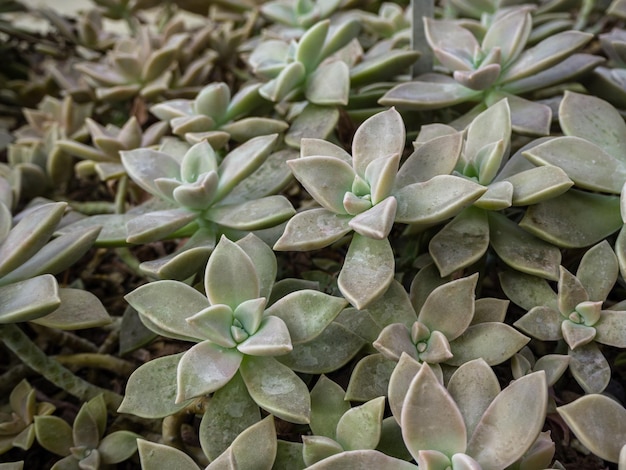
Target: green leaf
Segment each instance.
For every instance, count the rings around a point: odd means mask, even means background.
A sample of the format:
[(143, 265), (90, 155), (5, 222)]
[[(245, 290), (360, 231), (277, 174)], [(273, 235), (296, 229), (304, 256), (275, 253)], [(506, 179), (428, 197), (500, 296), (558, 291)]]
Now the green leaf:
[(350, 409), (342, 416), (337, 425), (337, 440), (345, 450), (373, 449), (377, 446), (380, 439), (382, 427), (382, 422), (385, 406), (385, 397), (382, 396), (369, 401), (364, 404)]
[(507, 360), (520, 350), (531, 339), (518, 332), (507, 324), (487, 322), (470, 326), (460, 337), (450, 343), (453, 358), (445, 362), (448, 364), (458, 366), (473, 359), (482, 358), (490, 365), (497, 365)]
[(386, 93), (378, 102), (384, 106), (397, 106), (404, 109), (417, 110), (421, 110), (438, 109), (473, 100), (478, 99), (482, 92), (472, 90), (463, 86), (452, 78), (444, 75), (430, 74), (420, 76), (420, 80), (404, 83), (397, 85)]
[(208, 299), (213, 304), (224, 304), (230, 306), (233, 310), (244, 301), (258, 298), (260, 294), (260, 282), (253, 262), (241, 247), (222, 236), (218, 244), (214, 250), (207, 264), (204, 283)]
[(459, 131), (452, 134), (437, 136), (419, 144), (414, 151), (405, 161), (400, 168), (396, 176), (395, 181), (396, 188), (400, 188), (415, 183), (427, 181), (437, 175), (448, 175), (453, 171), (457, 164), (462, 149), (463, 139), (463, 134)]
[(126, 222), (127, 234), (126, 242), (136, 244), (143, 244), (164, 239), (179, 229), (194, 221), (198, 216), (197, 212), (192, 212), (184, 208), (176, 208), (149, 212), (130, 219)]
[(175, 403), (177, 389), (176, 378), (178, 365), (183, 354), (179, 353), (150, 360), (142, 365), (131, 374), (127, 383), (123, 401), (117, 411), (121, 413), (127, 413), (147, 419), (162, 418), (174, 414), (187, 406), (189, 402)]
[(501, 214), (490, 211), (488, 215), (490, 228), (490, 239), (491, 245), (500, 258), (511, 267), (523, 272), (555, 281), (558, 277), (558, 270), (561, 260), (561, 252), (557, 247), (545, 242), (523, 230), (518, 225)]
[(167, 445), (150, 442), (142, 439), (137, 439), (137, 446), (142, 468), (146, 469), (169, 468), (180, 470), (199, 470), (198, 466), (191, 457), (180, 450)]
[(496, 396), (481, 418), (468, 442), (466, 454), (470, 455), (479, 463), (484, 470), (493, 470), (505, 468), (521, 457), (532, 446), (543, 426), (546, 416), (548, 397), (548, 391), (544, 372), (535, 372), (516, 380)]
[(308, 423), (310, 419), (310, 399), (308, 389), (302, 381), (292, 370), (270, 357), (245, 356), (241, 364), (240, 372), (251, 396), (256, 403), (267, 411), (284, 420), (295, 423), (302, 424)]
[(409, 297), (403, 286), (398, 281), (393, 280), (382, 297), (369, 304), (367, 310), (372, 320), (375, 321), (379, 329), (381, 329), (393, 323), (402, 323), (409, 329), (417, 318)]
[(516, 206), (522, 206), (534, 204), (550, 198), (558, 196), (562, 194), (574, 184), (567, 175), (561, 168), (553, 166), (540, 166), (528, 170), (522, 171), (506, 178), (504, 181), (507, 181), (513, 185), (513, 189), (512, 204)]
[(299, 40), (296, 52), (295, 60), (302, 63), (305, 69), (309, 73), (311, 73), (319, 63), (320, 59), (321, 46), (324, 42), (328, 33), (330, 24), (330, 20), (324, 20), (318, 22), (306, 31)]
[(499, 274), (501, 286), (506, 296), (514, 303), (526, 310), (530, 310), (536, 306), (543, 306), (551, 308), (558, 313), (557, 296), (544, 279), (515, 271), (507, 270)]
[(200, 114), (208, 116), (219, 122), (225, 117), (231, 98), (230, 90), (226, 83), (221, 82), (219, 83), (213, 83), (203, 88), (198, 94), (193, 102), (193, 109), (196, 114)]
[(253, 200), (215, 206), (206, 211), (202, 216), (206, 219), (228, 228), (245, 231), (258, 230), (278, 225), (288, 219), (296, 213), (288, 199), (281, 195), (274, 195)]
[(59, 237), (49, 242), (28, 260), (2, 278), (0, 282), (6, 284), (22, 280), (46, 273), (52, 274), (56, 274), (66, 269), (73, 264), (87, 252), (92, 246), (100, 232), (100, 227), (88, 227), (83, 229), (79, 229), (65, 235)]
[(52, 312), (58, 308), (61, 303), (57, 281), (50, 273), (0, 287), (0, 324), (24, 322), (34, 320), (42, 317)]
[(276, 243), (273, 248), (277, 251), (306, 251), (318, 249), (329, 245), (339, 240), (352, 231), (352, 228), (348, 225), (353, 216), (337, 214), (323, 208), (304, 210), (296, 214), (288, 221), (283, 234)]
[(97, 448), (101, 438), (104, 434), (106, 428), (107, 414), (106, 405), (102, 395), (99, 395), (82, 405), (74, 421), (72, 432), (73, 432), (73, 438), (74, 446), (83, 446), (87, 449), (92, 450)]
[(337, 214), (347, 214), (343, 202), (345, 193), (351, 190), (355, 176), (355, 172), (349, 164), (333, 156), (310, 156), (288, 161), (288, 165), (295, 177), (302, 184), (306, 190), (320, 205), (328, 210)]
[[(324, 59), (338, 51), (350, 43), (358, 34), (361, 28), (360, 22), (354, 19), (340, 22), (340, 24), (336, 24), (330, 29), (319, 55), (320, 59)], [(319, 6), (323, 0), (317, 2)]]
[(344, 450), (340, 444), (333, 439), (323, 436), (314, 435), (310, 436), (302, 436), (303, 445), (302, 450), (302, 455), (306, 468), (333, 455), (341, 453)]
[(214, 460), (228, 448), (239, 434), (247, 428), (260, 420), (261, 416), (258, 405), (251, 398), (240, 374), (236, 374), (226, 385), (217, 390), (206, 404), (206, 408), (200, 424), (199, 436), (202, 449), (210, 460)]
[(583, 445), (593, 453), (603, 459), (617, 463), (619, 459), (623, 444), (626, 440), (626, 409), (613, 399), (604, 395), (593, 394), (583, 396), (571, 403), (557, 408), (557, 411)]
[(58, 291), (61, 302), (60, 306), (55, 310), (49, 314), (43, 317), (32, 320), (35, 323), (51, 328), (57, 328), (65, 330), (70, 330), (92, 328), (109, 324), (112, 320), (104, 307), (98, 298), (91, 292), (79, 289), (63, 288)]
[(465, 363), (455, 370), (448, 382), (447, 389), (459, 408), (466, 426), (467, 432), (470, 437), (473, 434), (476, 427), (479, 423), (484, 413), (495, 398), (501, 391), (497, 377), (492, 369), (483, 359), (479, 358)]
[(337, 424), (344, 413), (350, 409), (350, 403), (344, 399), (345, 392), (338, 384), (329, 379), (323, 374), (317, 382), (311, 391), (310, 395), (311, 399), (311, 408), (310, 427), (313, 433), (318, 436), (323, 436), (332, 439), (336, 437)]
[(277, 317), (271, 316), (266, 316), (262, 321), (260, 326), (255, 333), (250, 335), (247, 339), (237, 345), (237, 349), (244, 354), (254, 356), (278, 356), (289, 353), (293, 348), (287, 326), (283, 320)]
[(307, 71), (304, 65), (300, 62), (296, 61), (284, 66), (277, 77), (266, 83), (259, 89), (259, 94), (269, 101), (274, 102), (279, 102), (285, 99), (289, 95), (301, 87), (305, 80)]
[(388, 395), (389, 405), (394, 418), (398, 424), (401, 424), (402, 408), (409, 388), (413, 379), (423, 365), (404, 352), (400, 357), (389, 379), (388, 390)]
[(439, 382), (429, 365), (424, 363), (412, 381), (403, 404), (401, 417), (403, 438), (408, 449), (415, 459), (420, 451), (436, 450), (445, 454), (450, 457), (455, 454), (465, 452), (467, 435), (463, 417), (453, 399), (445, 388)]
[(374, 160), (381, 157), (385, 157), (396, 154), (401, 155), (403, 151), (405, 142), (405, 129), (403, 120), (400, 114), (393, 108), (379, 113), (369, 118), (359, 126), (355, 133), (353, 138), (352, 149), (353, 163), (354, 169), (359, 176), (365, 178), (367, 166)]
[(192, 341), (200, 339), (195, 328), (185, 320), (209, 306), (209, 302), (205, 296), (193, 288), (181, 282), (168, 280), (150, 282), (140, 287), (131, 292), (124, 297), (130, 305), (151, 322), (159, 327), (159, 335), (164, 331), (179, 335)]
[(390, 457), (376, 450), (357, 450), (353, 451), (345, 451), (327, 458), (313, 465), (307, 467), (307, 470), (337, 470), (353, 468), (392, 468), (395, 470), (417, 470), (416, 466), (408, 462), (396, 458)]
[(40, 445), (47, 450), (55, 454), (62, 456), (66, 456), (70, 455), (70, 448), (74, 446), (71, 426), (67, 422), (60, 418), (55, 416), (35, 416), (34, 419), (37, 440)]
[(569, 56), (575, 51), (590, 41), (593, 36), (588, 33), (577, 31), (565, 31), (548, 37), (532, 48), (526, 49), (512, 65), (506, 69), (501, 78), (500, 83), (504, 84), (530, 76), (547, 69), (560, 62)]
[(103, 438), (98, 447), (98, 451), (104, 464), (116, 464), (128, 459), (137, 451), (137, 438), (142, 437), (130, 431), (122, 430), (111, 433)]
[(558, 283), (558, 297), (557, 297), (559, 312), (565, 317), (569, 316), (581, 302), (585, 302), (589, 300), (589, 296), (580, 281), (572, 274), (568, 270), (561, 266), (560, 269), (560, 275)]
[(313, 339), (323, 332), (326, 328), (348, 304), (345, 299), (328, 295), (321, 292), (306, 289), (293, 292), (281, 298), (264, 312), (266, 316), (275, 316), (282, 319), (288, 327), (291, 340), (294, 344), (303, 343)]
[(429, 251), (442, 277), (448, 276), (457, 271), (472, 265), (484, 256), (489, 246), (489, 227), (487, 215), (484, 210), (470, 206), (457, 215), (454, 219), (446, 224), (431, 240), (429, 244)]
[(609, 345), (621, 348), (626, 348), (626, 336), (624, 333), (626, 330), (626, 312), (622, 311), (603, 310), (599, 321), (593, 325), (596, 331), (595, 340), (597, 343)]
[(133, 181), (138, 184), (141, 188), (154, 195), (159, 196), (160, 192), (153, 181), (159, 178), (169, 177), (178, 179), (180, 176), (180, 164), (171, 156), (166, 153), (146, 148), (141, 148), (133, 150), (120, 152), (121, 159), (126, 171)]
[(600, 393), (607, 387), (611, 378), (611, 369), (606, 359), (600, 350), (598, 345), (593, 341), (578, 347), (574, 350), (568, 350), (570, 361), (569, 365), (570, 371), (578, 383), (587, 394)]
[(524, 50), (532, 29), (533, 23), (529, 9), (525, 8), (515, 8), (501, 15), (494, 21), (485, 34), (481, 46), (484, 51), (490, 51), (497, 47), (501, 49), (501, 63), (507, 65), (518, 58), (519, 54)]
[(557, 310), (543, 305), (539, 305), (530, 309), (527, 313), (514, 323), (514, 326), (535, 338), (544, 341), (554, 341), (562, 339), (561, 324), (564, 319)]
[[(411, 330), (401, 323), (394, 323), (384, 327), (376, 339), (372, 344), (375, 348), (387, 358), (394, 361), (398, 361), (402, 354), (407, 354), (417, 360), (418, 358), (418, 353), (414, 339), (411, 334)], [(425, 327), (420, 323), (423, 328)]]
[(418, 320), (428, 327), (432, 331), (438, 331), (444, 334), (448, 340), (452, 341), (458, 337), (467, 329), (471, 322), (474, 314), (475, 291), (478, 280), (478, 273), (467, 277), (448, 282), (434, 289), (427, 298), (418, 315)]
[(278, 134), (273, 134), (253, 138), (240, 145), (226, 155), (222, 161), (218, 169), (219, 177), (218, 189), (217, 189), (213, 203), (220, 201), (239, 183), (259, 168), (266, 159), (267, 159), (278, 139)]
[[(294, 371), (314, 374), (329, 373), (341, 368), (353, 358), (365, 344), (365, 340), (342, 325), (332, 322), (317, 336), (308, 342), (295, 344), (291, 353), (276, 357), (276, 359)], [(328, 351), (333, 351), (330, 355)]]
[(591, 301), (603, 301), (607, 298), (617, 279), (619, 271), (618, 260), (606, 239), (598, 244), (586, 251), (579, 265), (576, 276), (585, 289)]
[(180, 403), (188, 399), (214, 392), (229, 382), (239, 369), (243, 356), (237, 349), (225, 349), (209, 341), (204, 341), (193, 346), (183, 354), (178, 365), (177, 374), (177, 390), (176, 403)]
[(348, 65), (340, 60), (331, 62), (323, 63), (313, 70), (311, 74), (307, 77), (305, 95), (308, 101), (315, 104), (328, 106), (337, 105), (344, 106), (348, 104), (350, 88), (350, 73)]
[(363, 236), (376, 240), (381, 240), (386, 239), (393, 227), (394, 219), (396, 214), (397, 204), (395, 197), (390, 196), (381, 202), (355, 216), (350, 220), (349, 225), (354, 231)]
[(285, 136), (285, 143), (291, 147), (299, 148), (301, 139), (305, 138), (330, 139), (337, 127), (340, 115), (338, 107), (320, 106), (312, 103), (308, 103), (302, 112), (292, 121), (289, 129)]
[(67, 204), (59, 202), (41, 205), (27, 212), (24, 216), (11, 230), (0, 246), (0, 277), (5, 275), (17, 268), (38, 252), (48, 241), (64, 213)]
[(250, 426), (239, 434), (239, 435), (233, 442), (231, 446), (237, 470), (268, 470), (272, 469), (277, 449), (276, 431), (273, 416), (270, 415), (262, 420)]
[(461, 177), (448, 175), (438, 175), (425, 182), (415, 183), (401, 188), (394, 193), (398, 203), (396, 222), (407, 223), (434, 224), (454, 216), (481, 196), (488, 188)]
[(347, 300), (357, 308), (362, 309), (384, 293), (392, 281), (395, 267), (394, 256), (389, 242), (386, 238), (382, 240), (374, 240), (355, 233), (349, 248), (341, 271), (338, 278), (338, 285), (341, 292)]
[(559, 107), (559, 121), (565, 134), (582, 138), (599, 146), (606, 152), (622, 162), (626, 162), (626, 125), (617, 110), (610, 104), (596, 97), (567, 91)]
[(526, 151), (523, 155), (536, 165), (552, 165), (562, 168), (577, 186), (584, 189), (608, 193), (619, 194), (626, 179), (626, 163), (614, 157), (595, 144), (581, 138), (564, 136), (549, 140)]

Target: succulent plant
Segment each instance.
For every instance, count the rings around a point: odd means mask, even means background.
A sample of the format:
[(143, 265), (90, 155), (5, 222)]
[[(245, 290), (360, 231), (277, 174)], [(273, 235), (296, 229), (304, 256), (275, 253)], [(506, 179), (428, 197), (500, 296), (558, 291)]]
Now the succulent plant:
[(18, 447), (22, 449), (27, 450), (31, 447), (35, 439), (34, 417), (50, 415), (55, 411), (56, 407), (48, 402), (43, 402), (37, 403), (35, 393), (35, 389), (24, 379), (18, 385), (14, 387), (9, 397), (10, 409), (0, 412), (0, 455), (5, 453), (13, 447)]
[(310, 0), (273, 0), (264, 3), (260, 9), (261, 13), (271, 21), (296, 29), (305, 30), (311, 27), (316, 23), (329, 17), (340, 8), (342, 0), (327, 0), (314, 2)]
[(527, 313), (514, 323), (517, 328), (534, 337), (543, 341), (565, 340), (570, 358), (569, 368), (576, 380), (587, 393), (599, 393), (605, 389), (610, 379), (610, 367), (597, 344), (606, 344), (619, 347), (626, 343), (626, 337), (623, 333), (626, 323), (626, 315), (623, 311), (606, 309), (602, 307), (606, 297), (617, 279), (619, 269), (616, 256), (606, 240), (592, 248), (583, 256), (575, 276), (566, 269), (561, 267), (557, 293), (554, 293), (547, 283), (537, 278), (519, 273), (507, 272), (501, 274), (502, 287), (508, 297), (515, 303), (526, 309)]
[(122, 430), (105, 435), (107, 420), (107, 410), (103, 396), (99, 395), (83, 405), (76, 416), (72, 427), (64, 420), (55, 416), (35, 416), (35, 428), (37, 439), (40, 445), (51, 452), (64, 457), (53, 465), (53, 469), (58, 470), (69, 468), (88, 468), (96, 470), (107, 465), (119, 463), (127, 459), (135, 453), (137, 449), (136, 441), (139, 435), (130, 431)]
[(107, 53), (107, 63), (93, 62), (85, 62), (75, 65), (76, 69), (80, 71), (95, 90), (97, 98), (108, 102), (127, 100), (139, 95), (147, 101), (152, 101), (158, 96), (164, 93), (170, 86), (177, 57), (187, 38), (182, 34), (175, 34), (159, 47), (154, 45), (151, 35), (147, 27), (141, 27), (137, 35), (137, 40), (123, 39), (117, 42), (113, 50)]
[(322, 207), (301, 212), (290, 219), (283, 235), (274, 246), (274, 250), (296, 250), (303, 251), (321, 248), (337, 241), (352, 231), (356, 232), (353, 236), (338, 282), (340, 291), (359, 310), (383, 294), (393, 278), (394, 262), (392, 250), (387, 238), (395, 222), (406, 223), (434, 224), (448, 218), (476, 200), (486, 189), (464, 178), (447, 175), (437, 175), (429, 179), (411, 172), (415, 163), (410, 157), (399, 170), (399, 163), (404, 150), (405, 130), (401, 115), (393, 109), (377, 114), (364, 122), (355, 133), (351, 156), (340, 147), (321, 140), (307, 139), (302, 141), (301, 158), (287, 162), (295, 176), (309, 193)]
[[(175, 397), (162, 396), (162, 387), (146, 395), (144, 376), (161, 373), (158, 378), (163, 379), (163, 367), (155, 363), (148, 363), (136, 371), (130, 379), (125, 400), (119, 411), (145, 414), (144, 410), (154, 406), (151, 402), (156, 391), (162, 402), (174, 412), (179, 404), (196, 397), (219, 391), (237, 377), (243, 379), (247, 392), (257, 405), (285, 420), (298, 423), (308, 423), (310, 413), (310, 401), (307, 387), (292, 370), (278, 362), (274, 357), (288, 353), (292, 348), (292, 342), (304, 342), (320, 334), (324, 328), (346, 305), (345, 300), (310, 290), (297, 291), (283, 297), (271, 306), (267, 306), (276, 273), (276, 262), (271, 249), (256, 237), (250, 235), (236, 243), (222, 237), (207, 264), (204, 280), (205, 296), (186, 284), (176, 281), (158, 281), (147, 284), (127, 295), (127, 300), (139, 313), (144, 324), (161, 335), (198, 343), (187, 351), (176, 356), (169, 367), (176, 369)], [(224, 433), (233, 425), (225, 425), (233, 417), (226, 417), (221, 410), (217, 410), (225, 421)], [(207, 363), (214, 364), (209, 369), (204, 368)]]
[(187, 140), (191, 145), (206, 139), (215, 149), (220, 149), (225, 146), (229, 139), (241, 142), (260, 136), (283, 132), (287, 129), (288, 124), (279, 120), (260, 117), (247, 117), (267, 101), (259, 95), (258, 91), (262, 84), (254, 84), (243, 88), (231, 98), (230, 90), (224, 82), (210, 84), (203, 88), (194, 100), (180, 99), (162, 102), (151, 107), (150, 111), (159, 118), (170, 123), (173, 133)]
[(119, 177), (126, 173), (121, 162), (120, 151), (133, 150), (139, 148), (149, 148), (157, 145), (168, 130), (168, 123), (158, 122), (143, 131), (135, 117), (131, 117), (121, 128), (111, 124), (104, 127), (88, 117), (85, 122), (91, 135), (93, 147), (74, 140), (67, 140), (63, 139), (57, 142), (58, 147), (67, 153), (78, 157), (83, 160), (75, 166), (78, 175), (87, 175), (96, 173), (101, 180)]
[(512, 127), (515, 132), (534, 135), (548, 135), (551, 121), (551, 110), (547, 105), (518, 96), (570, 80), (591, 70), (604, 60), (600, 57), (575, 52), (591, 40), (592, 35), (578, 31), (567, 31), (552, 35), (531, 48), (525, 48), (532, 28), (532, 19), (529, 7), (518, 7), (509, 10), (497, 18), (489, 28), (480, 43), (470, 31), (449, 20), (424, 19), (428, 42), (438, 60), (446, 71), (452, 75), (434, 72), (418, 76), (416, 80), (398, 85), (385, 94), (379, 102), (385, 106), (424, 110), (441, 108), (467, 102), (479, 102), (477, 106), (459, 119), (465, 122), (479, 112), (506, 97), (511, 108)]
[[(390, 384), (390, 406), (396, 420), (401, 424), (404, 443), (420, 469), (435, 470), (449, 468), (485, 470), (506, 468), (521, 458), (532, 447), (540, 433), (546, 411), (547, 401), (547, 389), (543, 372), (536, 372), (511, 383), (507, 388), (501, 390), (495, 375), (489, 366), (480, 359), (466, 363), (453, 374), (446, 389), (439, 381), (428, 365), (420, 365), (404, 355), (395, 371)], [(365, 468), (385, 466), (405, 470), (419, 468), (401, 459), (393, 458), (374, 450), (354, 450), (333, 455), (309, 467), (312, 470), (331, 469), (359, 465)], [(539, 459), (536, 469), (544, 468), (540, 463), (550, 462), (553, 453), (547, 448), (547, 455)], [(435, 422), (437, 431), (433, 433), (432, 422)]]

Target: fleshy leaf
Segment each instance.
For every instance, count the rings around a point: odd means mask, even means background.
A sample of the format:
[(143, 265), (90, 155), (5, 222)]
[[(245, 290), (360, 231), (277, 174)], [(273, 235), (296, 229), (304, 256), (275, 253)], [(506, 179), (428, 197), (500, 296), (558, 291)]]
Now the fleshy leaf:
[(168, 445), (155, 443), (142, 439), (137, 439), (137, 446), (142, 468), (175, 468), (178, 470), (200, 470), (198, 466), (191, 457), (182, 451)]
[(188, 399), (214, 392), (229, 382), (238, 371), (244, 355), (235, 349), (225, 349), (208, 341), (204, 341), (193, 346), (183, 354), (177, 369), (177, 380), (178, 390), (176, 398), (176, 404)]
[(376, 447), (380, 439), (383, 415), (385, 406), (385, 397), (378, 397), (362, 405), (350, 409), (342, 416), (337, 425), (337, 440), (342, 446), (344, 450), (373, 449)]
[(396, 222), (408, 223), (435, 224), (453, 216), (476, 200), (485, 192), (487, 188), (467, 179), (450, 175), (438, 175), (423, 183), (416, 183), (403, 187), (394, 193), (398, 203)]
[(613, 399), (604, 395), (592, 394), (583, 396), (571, 403), (557, 408), (557, 411), (584, 446), (600, 458), (617, 463), (622, 451), (623, 444), (626, 440), (626, 410)]
[[(51, 328), (57, 328), (65, 330), (70, 330), (92, 328), (105, 325), (111, 323), (111, 318), (98, 298), (92, 293), (86, 290), (69, 288), (63, 288), (58, 291), (61, 302), (61, 306), (49, 314), (37, 319), (31, 320), (35, 323)], [(84, 307), (89, 304), (89, 308)]]
[(519, 224), (523, 229), (557, 246), (567, 248), (581, 248), (597, 243), (622, 227), (619, 197), (608, 195), (585, 192), (572, 189), (559, 196), (529, 207)]
[(276, 433), (273, 416), (269, 415), (257, 423), (253, 424), (239, 434), (231, 446), (237, 470), (271, 470), (276, 455), (277, 445)]
[(463, 417), (453, 399), (445, 388), (439, 382), (430, 367), (426, 363), (420, 369), (409, 387), (402, 409), (401, 417), (403, 438), (411, 454), (416, 458), (420, 450), (436, 450), (450, 457), (455, 454), (465, 452), (467, 435)]
[(355, 216), (350, 220), (349, 225), (354, 231), (365, 237), (371, 238), (375, 240), (381, 240), (387, 238), (393, 227), (394, 219), (396, 214), (397, 202), (394, 196), (390, 196), (381, 202)]
[(617, 279), (619, 271), (618, 261), (615, 254), (606, 240), (605, 240), (586, 251), (579, 265), (576, 276), (588, 294), (589, 300), (596, 301), (603, 301), (607, 298)]
[(526, 310), (530, 310), (536, 306), (540, 305), (551, 308), (558, 311), (557, 296), (546, 281), (538, 277), (515, 271), (508, 270), (499, 274), (502, 289), (508, 298), (514, 303)]
[(544, 341), (555, 341), (562, 338), (561, 327), (561, 323), (564, 319), (557, 310), (543, 305), (534, 307), (518, 320), (513, 325), (535, 338)]
[(45, 449), (58, 455), (65, 456), (70, 455), (70, 449), (74, 444), (73, 442), (72, 429), (66, 421), (56, 416), (35, 416), (34, 421), (37, 439), (38, 443)]
[(214, 460), (227, 449), (241, 432), (261, 419), (261, 415), (258, 406), (251, 398), (240, 374), (237, 374), (225, 385), (214, 393), (211, 398), (206, 404), (206, 409), (200, 424), (199, 437), (202, 449), (209, 459)]
[(558, 267), (561, 261), (561, 253), (558, 248), (528, 233), (514, 222), (501, 214), (492, 211), (488, 213), (490, 228), (490, 237), (491, 245), (501, 259), (511, 267), (525, 273), (553, 280), (558, 279)]
[(464, 420), (468, 434), (471, 436), (482, 417), (485, 411), (493, 400), (500, 392), (500, 387), (497, 377), (489, 365), (483, 360), (479, 358), (465, 363), (458, 368), (449, 379), (447, 389), (459, 408)]
[(174, 414), (187, 406), (189, 402), (175, 403), (177, 388), (176, 381), (177, 367), (184, 352), (150, 360), (142, 365), (131, 374), (127, 383), (123, 401), (117, 411), (121, 413), (129, 413), (144, 418), (161, 418)]
[(456, 271), (469, 266), (478, 261), (487, 251), (489, 244), (489, 228), (487, 215), (483, 210), (476, 207), (471, 206), (465, 209), (436, 233), (429, 243), (429, 251), (442, 277), (446, 277)]
[(587, 394), (600, 393), (608, 386), (611, 376), (611, 369), (606, 359), (595, 342), (591, 342), (578, 347), (574, 350), (569, 349), (568, 354), (570, 357), (570, 371), (578, 383)]
[(346, 214), (343, 204), (343, 199), (346, 192), (351, 190), (355, 175), (354, 171), (348, 163), (331, 156), (312, 156), (291, 160), (287, 163), (294, 175), (312, 197), (321, 205), (328, 210), (337, 214)]
[(309, 436), (306, 435), (301, 437), (303, 442), (302, 455), (306, 468), (333, 455), (341, 453), (344, 450), (338, 442), (331, 438), (324, 436), (315, 435)]
[(104, 437), (98, 446), (97, 450), (103, 463), (106, 464), (114, 464), (119, 463), (128, 459), (137, 451), (137, 438), (142, 437), (137, 434), (126, 430), (120, 430), (109, 434)]
[(229, 305), (233, 310), (244, 301), (258, 298), (260, 294), (260, 283), (253, 262), (241, 247), (222, 236), (208, 261), (205, 273), (205, 287), (208, 299), (213, 304), (222, 304)]
[(187, 323), (195, 330), (195, 334), (198, 338), (207, 339), (220, 346), (226, 348), (232, 348), (237, 345), (231, 335), (231, 327), (233, 320), (233, 311), (229, 306), (222, 304), (214, 304), (186, 318)]
[(382, 240), (374, 240), (355, 233), (345, 258), (344, 264), (338, 279), (338, 286), (344, 297), (358, 309), (362, 309), (384, 293), (393, 279), (395, 265), (393, 253), (389, 242), (386, 238)]
[(251, 396), (258, 405), (276, 416), (287, 421), (300, 424), (308, 424), (310, 417), (310, 398), (308, 389), (302, 381), (292, 370), (270, 357), (246, 356), (241, 363), (240, 372)]
[(348, 65), (340, 60), (330, 62), (326, 62), (320, 65), (308, 76), (306, 90), (305, 94), (308, 101), (318, 105), (347, 105), (349, 100), (350, 80), (350, 73)]
[(605, 101), (593, 96), (566, 91), (560, 105), (559, 112), (559, 120), (562, 128), (566, 135), (576, 136), (587, 140), (599, 146), (615, 158), (625, 163), (626, 147), (626, 125), (616, 109)]
[(531, 446), (539, 434), (545, 420), (548, 400), (548, 391), (544, 372), (536, 372), (523, 377), (515, 381), (501, 392), (491, 403), (481, 418), (468, 442), (466, 453), (474, 458), (481, 466), (483, 470), (494, 470), (505, 468), (521, 457)]
[(575, 310), (577, 305), (583, 302), (589, 301), (589, 297), (581, 282), (572, 274), (568, 270), (561, 266), (560, 269), (560, 275), (558, 283), (558, 305), (560, 313), (565, 317), (567, 317)]
[(390, 377), (388, 388), (388, 395), (389, 405), (393, 415), (398, 424), (401, 424), (402, 408), (409, 388), (415, 376), (422, 366), (420, 363), (405, 353), (406, 354), (402, 354)]
[(186, 322), (187, 318), (208, 307), (209, 303), (206, 297), (192, 287), (178, 281), (165, 280), (155, 281), (141, 286), (125, 296), (129, 304), (161, 329), (184, 337), (189, 340), (198, 339), (198, 331)]
[(453, 355), (453, 358), (447, 361), (447, 364), (459, 366), (464, 363), (477, 358), (482, 358), (490, 365), (496, 365), (501, 363), (510, 358), (524, 346), (531, 339), (518, 332), (507, 324), (486, 322), (470, 326), (462, 335), (450, 344)]
[(310, 392), (311, 402), (311, 411), (310, 426), (313, 433), (318, 436), (323, 436), (333, 439), (336, 437), (337, 424), (344, 413), (350, 409), (350, 403), (344, 399), (345, 392), (338, 384), (329, 379), (323, 374)]
[(73, 423), (73, 438), (74, 446), (84, 446), (88, 449), (96, 449), (105, 431), (107, 418), (106, 404), (102, 395), (98, 395), (82, 405)]
[(354, 134), (352, 148), (353, 163), (354, 169), (359, 176), (364, 177), (368, 165), (375, 159), (395, 154), (402, 155), (405, 142), (405, 128), (401, 115), (393, 108), (375, 115), (363, 122)]
[(359, 361), (353, 371), (350, 380), (346, 393), (345, 399), (353, 401), (366, 401), (385, 394), (387, 391), (391, 375), (397, 363), (386, 358), (381, 354), (370, 354)]
[(352, 216), (346, 215), (338, 215), (326, 209), (320, 208), (308, 210), (298, 213), (288, 221), (285, 230), (283, 234), (274, 246), (274, 250), (281, 251), (288, 250), (305, 251), (318, 249), (329, 245), (340, 239), (352, 231), (352, 229), (349, 225)]
[(64, 213), (67, 203), (54, 203), (44, 204), (29, 211), (11, 230), (0, 246), (0, 277), (19, 267), (41, 249), (48, 241)]
[(237, 349), (244, 354), (255, 356), (276, 356), (289, 353), (293, 348), (287, 326), (283, 320), (277, 317), (271, 316), (267, 316), (262, 321), (257, 331), (237, 346)]
[(470, 276), (452, 281), (436, 288), (427, 298), (418, 315), (418, 320), (423, 323), (432, 331), (438, 331), (444, 334), (450, 342), (454, 340), (464, 332), (470, 324), (474, 313), (475, 290), (478, 280), (478, 273)]
[(205, 218), (228, 228), (245, 231), (258, 230), (270, 227), (275, 226), (290, 218), (290, 217), (296, 213), (288, 199), (281, 195), (274, 195), (237, 203), (229, 204), (222, 204), (212, 207), (204, 213)]
[(416, 466), (403, 460), (388, 456), (376, 450), (356, 450), (354, 451), (345, 451), (327, 458), (313, 465), (307, 467), (307, 470), (338, 470), (350, 468), (392, 468), (395, 470), (416, 470)]
[(292, 342), (296, 344), (310, 341), (321, 333), (347, 305), (347, 301), (343, 298), (335, 297), (316, 291), (307, 289), (290, 293), (280, 299), (265, 311), (265, 315), (275, 316), (282, 319), (287, 325)]
[(57, 281), (50, 273), (0, 287), (0, 297), (2, 301), (0, 304), (0, 324), (24, 322), (40, 318), (52, 312), (58, 308), (61, 303)]

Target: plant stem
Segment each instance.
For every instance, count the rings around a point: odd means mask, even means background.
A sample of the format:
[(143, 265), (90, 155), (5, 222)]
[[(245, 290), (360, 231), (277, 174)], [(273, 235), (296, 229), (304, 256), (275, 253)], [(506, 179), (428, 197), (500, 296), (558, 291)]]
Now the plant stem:
[(6, 346), (22, 360), (26, 365), (40, 374), (52, 383), (77, 398), (85, 402), (102, 393), (108, 408), (115, 412), (122, 402), (122, 396), (112, 391), (98, 387), (76, 376), (69, 370), (53, 359), (49, 357), (31, 341), (29, 337), (15, 324), (0, 324), (0, 337)]
[(62, 355), (55, 356), (52, 358), (64, 366), (80, 368), (85, 367), (104, 369), (123, 377), (127, 377), (135, 370), (135, 366), (131, 363), (122, 359), (117, 358), (107, 354), (89, 353), (78, 353), (80, 354)]

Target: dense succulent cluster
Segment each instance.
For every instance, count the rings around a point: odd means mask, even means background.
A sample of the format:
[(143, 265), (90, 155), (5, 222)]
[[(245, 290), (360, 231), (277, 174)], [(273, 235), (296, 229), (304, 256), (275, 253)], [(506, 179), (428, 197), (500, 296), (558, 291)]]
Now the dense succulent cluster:
[[(74, 17), (12, 1), (0, 2), (0, 50), (13, 62), (0, 73), (0, 285), (0, 457), (0, 469), (47, 468), (238, 469), (560, 470), (610, 465), (626, 470), (626, 289), (626, 32), (626, 2), (470, 0), (375, 2), (356, 0), (240, 0), (208, 1), (93, 0), (93, 8)], [(15, 18), (36, 16), (50, 28), (45, 34), (11, 22)]]

